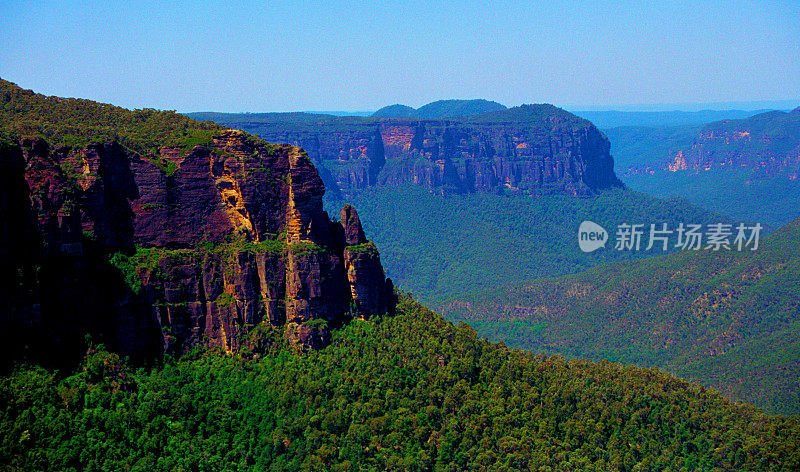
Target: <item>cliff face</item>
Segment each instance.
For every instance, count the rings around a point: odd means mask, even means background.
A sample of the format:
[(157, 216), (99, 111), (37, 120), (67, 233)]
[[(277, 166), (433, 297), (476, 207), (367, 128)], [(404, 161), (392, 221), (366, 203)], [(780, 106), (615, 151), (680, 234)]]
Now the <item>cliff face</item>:
[(551, 106), (529, 105), (484, 115), (448, 121), (378, 118), (315, 122), (281, 122), (276, 115), (272, 122), (263, 121), (256, 123), (224, 121), (229, 125), (256, 133), (268, 141), (290, 143), (304, 148), (320, 170), (327, 186), (335, 188), (347, 195), (373, 185), (421, 185), (438, 192), (461, 193), (480, 191), (495, 192), (508, 191), (532, 194), (563, 193), (573, 195), (586, 195), (604, 188), (622, 185), (614, 173), (609, 141), (591, 123)]
[(491, 123), (459, 124), (424, 122), (420, 123), (387, 123), (380, 126), (387, 164), (379, 175), (379, 182), (384, 185), (395, 185), (411, 183), (458, 193), (479, 191), (496, 192), (504, 188), (533, 194), (550, 193), (565, 193), (573, 195), (585, 195), (597, 190), (619, 184), (613, 172), (613, 161), (609, 152), (610, 146), (602, 134), (590, 125), (577, 126), (569, 122), (555, 122), (548, 125), (520, 123)]
[(348, 207), (342, 224), (332, 222), (322, 208), (323, 184), (309, 157), (298, 147), (268, 145), (230, 129), (214, 137), (212, 146), (162, 147), (157, 155), (141, 156), (113, 142), (91, 144), (81, 148), (51, 148), (40, 138), (1, 148), (0, 233), (2, 248), (3, 331), (51, 343), (50, 351), (77, 348), (82, 333), (94, 333), (112, 347), (135, 356), (146, 356), (163, 349), (180, 353), (199, 344), (215, 345), (229, 351), (241, 348), (249, 330), (265, 320), (284, 330), (287, 340), (305, 350), (326, 344), (329, 328), (338, 326), (353, 316), (368, 317), (385, 313), (390, 297), (377, 251), (361, 251), (370, 257), (350, 255), (367, 244), (355, 209)]
[(30, 324), (39, 319), (39, 312), (34, 308), (33, 300), (36, 296), (34, 281), (35, 277), (33, 268), (37, 262), (40, 248), (32, 242), (37, 240), (32, 233), (30, 190), (25, 182), (25, 160), (20, 146), (6, 146), (0, 141), (0, 325), (5, 329), (0, 329), (0, 356), (6, 360), (19, 346), (13, 342), (15, 334), (19, 332), (19, 320), (26, 318)]
[(800, 107), (789, 113), (777, 111), (764, 113), (745, 119), (719, 121), (704, 126), (690, 148), (683, 149), (671, 155), (663, 169), (672, 171), (687, 170), (697, 171), (718, 168), (743, 168), (756, 170), (769, 175), (781, 175), (791, 180), (796, 180), (800, 174)]

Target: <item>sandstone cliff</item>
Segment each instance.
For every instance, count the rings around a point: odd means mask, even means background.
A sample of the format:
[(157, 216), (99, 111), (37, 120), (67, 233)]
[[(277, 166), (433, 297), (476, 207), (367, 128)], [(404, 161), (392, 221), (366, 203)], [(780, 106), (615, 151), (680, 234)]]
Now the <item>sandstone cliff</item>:
[(309, 115), (264, 114), (252, 119), (245, 115), (214, 115), (219, 122), (254, 133), (271, 142), (284, 142), (303, 147), (320, 171), (327, 187), (348, 195), (370, 186), (420, 185), (441, 193), (463, 193), (480, 191), (498, 193), (587, 195), (602, 189), (621, 185), (614, 172), (609, 140), (589, 122), (550, 105), (526, 105), (511, 109), (446, 120), (427, 120), (411, 118), (339, 118)]
[(778, 111), (767, 112), (744, 119), (718, 121), (704, 126), (690, 147), (671, 154), (662, 169), (671, 171), (688, 170), (698, 171), (718, 168), (740, 168), (753, 170), (769, 175), (784, 176), (791, 180), (796, 180), (800, 174), (800, 107), (789, 113)]
[(385, 314), (391, 297), (376, 248), (366, 240), (355, 208), (344, 207), (341, 223), (332, 222), (322, 207), (324, 185), (306, 152), (291, 145), (270, 145), (239, 131), (226, 130), (213, 137), (213, 144), (188, 147), (162, 146), (156, 154), (140, 155), (114, 141), (75, 147), (51, 147), (39, 137), (0, 147), (0, 238), (2, 277), (0, 307), (7, 358), (25, 349), (52, 354), (78, 349), (86, 332), (130, 356), (149, 356), (162, 351), (183, 352), (202, 343), (232, 351), (241, 348), (250, 330), (264, 321), (284, 330), (287, 340), (305, 350), (325, 345), (330, 330), (354, 316), (367, 317)]

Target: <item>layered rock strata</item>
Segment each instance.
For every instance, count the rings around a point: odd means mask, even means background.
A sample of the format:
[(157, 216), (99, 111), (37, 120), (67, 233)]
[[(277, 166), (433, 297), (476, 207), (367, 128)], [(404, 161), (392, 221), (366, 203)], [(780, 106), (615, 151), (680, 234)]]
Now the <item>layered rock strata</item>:
[[(307, 154), (295, 146), (267, 144), (232, 129), (214, 137), (213, 145), (188, 148), (162, 147), (156, 155), (142, 156), (112, 142), (91, 144), (80, 149), (52, 148), (39, 138), (0, 148), (3, 184), (0, 194), (0, 226), (4, 327), (30, 333), (43, 328), (47, 337), (74, 349), (79, 332), (95, 333), (104, 342), (134, 357), (162, 350), (181, 352), (198, 345), (214, 345), (229, 351), (240, 349), (249, 329), (265, 321), (284, 330), (287, 339), (303, 349), (324, 347), (331, 329), (356, 316), (365, 318), (386, 313), (391, 296), (376, 249), (366, 239), (355, 209), (347, 205), (342, 211), (342, 223), (332, 221), (321, 206), (325, 187)], [(13, 286), (36, 286), (35, 293), (20, 293)], [(23, 284), (30, 271), (38, 273), (36, 283)]]
[(609, 140), (591, 123), (550, 105), (527, 105), (484, 115), (446, 120), (423, 120), (408, 118), (333, 119), (285, 122), (277, 114), (272, 121), (247, 122), (229, 121), (225, 123), (255, 133), (268, 141), (290, 143), (304, 148), (320, 171), (328, 188), (348, 196), (371, 186), (421, 185), (439, 193), (512, 192), (535, 195), (546, 194), (588, 195), (602, 189), (621, 185), (614, 172)]
[(679, 171), (707, 171), (715, 169), (742, 169), (751, 170), (764, 175), (782, 176), (790, 180), (796, 180), (800, 174), (800, 107), (790, 112), (774, 111), (760, 114), (744, 119), (718, 121), (703, 126), (691, 147), (677, 151), (669, 157), (660, 170)]

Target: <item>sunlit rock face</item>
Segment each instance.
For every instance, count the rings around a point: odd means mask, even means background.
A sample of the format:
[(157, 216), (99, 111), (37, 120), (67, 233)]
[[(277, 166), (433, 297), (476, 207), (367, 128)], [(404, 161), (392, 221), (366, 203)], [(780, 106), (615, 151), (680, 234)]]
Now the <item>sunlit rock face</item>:
[(715, 169), (744, 169), (756, 171), (763, 175), (782, 176), (790, 180), (796, 180), (800, 174), (800, 107), (790, 112), (773, 111), (756, 115), (747, 119), (727, 120), (707, 124), (703, 127), (690, 148), (680, 150), (670, 155), (662, 170), (677, 171), (683, 170), (698, 171), (709, 171)]
[[(318, 348), (328, 343), (329, 331), (351, 318), (381, 315), (387, 311), (386, 282), (376, 249), (366, 239), (355, 209), (347, 205), (342, 211), (343, 223), (333, 222), (321, 206), (325, 187), (309, 156), (296, 146), (267, 144), (230, 129), (215, 137), (211, 146), (163, 147), (155, 155), (141, 156), (115, 143), (93, 143), (79, 149), (51, 148), (42, 139), (28, 140), (2, 150), (3, 187), (0, 235), (7, 250), (2, 251), (3, 279), (4, 328), (36, 331), (40, 340), (55, 339), (51, 352), (62, 342), (76, 348), (80, 332), (96, 333), (109, 346), (136, 357), (165, 351), (180, 353), (199, 345), (212, 345), (231, 352), (241, 348), (250, 329), (265, 321), (285, 331), (285, 338), (302, 349)], [(14, 288), (30, 269), (41, 277), (31, 293), (17, 293)], [(131, 264), (110, 265), (109, 256), (120, 250)]]
[(439, 193), (499, 192), (516, 192), (536, 195), (545, 194), (587, 195), (602, 189), (621, 185), (614, 172), (608, 139), (589, 122), (550, 105), (527, 105), (513, 109), (448, 120), (424, 120), (409, 118), (378, 118), (317, 123), (260, 123), (249, 128), (269, 141), (290, 143), (302, 147), (318, 167), (327, 186), (347, 196), (370, 186), (421, 185)]

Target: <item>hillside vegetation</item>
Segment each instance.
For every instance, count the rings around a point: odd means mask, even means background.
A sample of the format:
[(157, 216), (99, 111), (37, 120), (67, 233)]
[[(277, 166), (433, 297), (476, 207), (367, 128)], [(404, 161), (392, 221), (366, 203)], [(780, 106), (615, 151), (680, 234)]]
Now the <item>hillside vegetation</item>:
[[(716, 223), (726, 219), (680, 201), (664, 201), (624, 189), (607, 191), (595, 197), (579, 198), (568, 196), (513, 197), (483, 193), (449, 196), (434, 195), (419, 187), (370, 188), (352, 199), (364, 222), (365, 229), (381, 249), (381, 259), (387, 272), (397, 286), (412, 292), (424, 303), (437, 307), (447, 299), (494, 288), (524, 280), (574, 273), (602, 263), (661, 254), (656, 250), (635, 252), (614, 250), (612, 246), (591, 254), (582, 253), (577, 244), (577, 230), (582, 221), (591, 220), (613, 232), (619, 223), (666, 224), (673, 228), (679, 223)], [(326, 205), (330, 213), (341, 207), (341, 200), (330, 200)]]
[(482, 340), (468, 326), (454, 326), (406, 297), (395, 316), (367, 322), (357, 320), (336, 333), (330, 347), (302, 355), (291, 354), (266, 327), (261, 334), (265, 350), (230, 356), (214, 351), (200, 352), (149, 371), (132, 371), (118, 357), (102, 350), (90, 349), (82, 369), (66, 377), (31, 365), (0, 381), (0, 468), (12, 472), (33, 470), (140, 471), (196, 470), (365, 471), (559, 470), (563, 471), (796, 470), (800, 465), (800, 424), (796, 418), (767, 417), (752, 407), (733, 404), (718, 394), (651, 369), (534, 356)]
[(470, 323), (482, 334), (520, 348), (578, 357), (659, 367), (714, 387), (735, 398), (747, 401), (773, 412), (800, 413), (800, 223), (799, 219), (770, 236), (756, 251), (687, 251), (663, 257), (599, 267), (580, 274), (519, 284), (475, 297), (452, 302), (444, 314)]
[(154, 153), (159, 147), (166, 144), (187, 148), (199, 144), (211, 144), (213, 135), (223, 130), (222, 126), (209, 122), (200, 122), (172, 111), (163, 111), (152, 109), (141, 109), (131, 110), (89, 100), (40, 95), (0, 78), (0, 138), (13, 140), (28, 136), (42, 137), (52, 145), (82, 146), (92, 142), (106, 142), (114, 140), (134, 151), (144, 154)]

